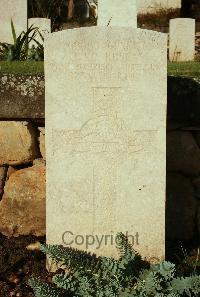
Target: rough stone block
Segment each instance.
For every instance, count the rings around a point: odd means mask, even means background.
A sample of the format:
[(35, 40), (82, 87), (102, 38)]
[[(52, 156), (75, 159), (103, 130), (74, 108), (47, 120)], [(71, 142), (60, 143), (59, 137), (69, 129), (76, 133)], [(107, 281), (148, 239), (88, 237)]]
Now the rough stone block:
[(5, 74), (1, 74), (0, 77), (0, 118), (7, 119), (43, 119), (45, 112), (45, 98), (44, 94), (45, 92), (44, 75), (23, 75)]
[(174, 132), (169, 132), (167, 135), (167, 170), (172, 171), (180, 172), (187, 175), (192, 176), (197, 176), (200, 172), (200, 149), (195, 141), (194, 137), (193, 136), (190, 132), (184, 131), (172, 131)]
[(196, 213), (197, 202), (194, 196), (194, 192), (192, 184), (189, 179), (179, 174), (168, 174), (167, 179), (167, 189), (166, 212), (166, 234), (167, 238), (171, 239), (182, 240), (191, 240), (194, 234), (195, 229), (195, 225)]
[(32, 162), (37, 155), (37, 141), (35, 131), (31, 125), (27, 122), (5, 121), (0, 121), (0, 141), (1, 145), (0, 156), (0, 165), (17, 165), (24, 164)]
[(0, 232), (5, 235), (11, 237), (11, 236), (28, 235), (45, 236), (45, 167), (43, 161), (33, 166), (28, 168), (19, 170), (12, 174), (9, 179), (6, 183), (4, 190), (4, 194), (1, 202), (0, 203)]

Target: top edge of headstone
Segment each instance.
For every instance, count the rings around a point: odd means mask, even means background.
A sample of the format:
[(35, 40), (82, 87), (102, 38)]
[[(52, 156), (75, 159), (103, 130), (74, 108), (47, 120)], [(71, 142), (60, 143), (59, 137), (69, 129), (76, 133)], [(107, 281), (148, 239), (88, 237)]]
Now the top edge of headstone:
[(31, 17), (33, 18), (28, 18), (28, 20), (36, 20), (34, 19), (41, 20), (47, 20), (51, 21), (51, 19), (50, 18), (40, 17)]
[(87, 32), (92, 32), (93, 34), (93, 31), (101, 32), (105, 32), (105, 29), (107, 32), (112, 31), (116, 31), (114, 32), (120, 31), (125, 33), (126, 32), (135, 32), (139, 33), (139, 32), (147, 34), (150, 36), (156, 36), (164, 39), (167, 38), (167, 34), (165, 33), (145, 29), (128, 27), (111, 27), (107, 26), (107, 27), (98, 26), (95, 26), (91, 27), (85, 27), (69, 29), (60, 31), (54, 32), (48, 35), (45, 42), (47, 43), (48, 41), (56, 37), (61, 37), (70, 36), (73, 34), (77, 34)]
[(180, 21), (186, 21), (189, 22), (187, 21), (191, 22), (195, 22), (196, 20), (192, 18), (174, 18), (169, 20), (171, 21), (169, 22)]

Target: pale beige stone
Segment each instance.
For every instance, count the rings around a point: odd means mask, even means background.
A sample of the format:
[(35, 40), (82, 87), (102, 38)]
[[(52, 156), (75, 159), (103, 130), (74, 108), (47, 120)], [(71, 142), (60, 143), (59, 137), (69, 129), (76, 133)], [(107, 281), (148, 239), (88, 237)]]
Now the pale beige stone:
[(136, 0), (122, 0), (124, 1), (118, 0), (99, 0), (98, 3), (98, 26), (108, 26), (129, 27), (137, 28), (137, 13)]
[(193, 61), (195, 56), (195, 21), (194, 19), (186, 18), (178, 18), (174, 19), (170, 19), (169, 47), (169, 60), (173, 62), (189, 61)]
[[(40, 35), (41, 34), (44, 39), (47, 35), (47, 34), (51, 33), (51, 20), (47, 18), (29, 18), (28, 21), (28, 27), (34, 26), (33, 27), (33, 28), (37, 28), (39, 32), (39, 34), (38, 32), (34, 38), (36, 40), (41, 44), (43, 44), (43, 41)], [(34, 46), (37, 47), (38, 45), (33, 39), (29, 44), (30, 47)]]
[[(159, 260), (164, 258), (165, 250), (165, 192), (166, 152), (166, 121), (167, 63), (166, 59), (167, 39), (165, 34), (146, 30), (127, 28), (113, 28), (92, 27), (63, 31), (50, 35), (45, 43), (46, 119), (47, 196), (47, 241), (52, 244), (64, 244), (62, 237), (64, 232), (66, 236), (65, 242), (78, 235), (95, 235), (99, 238), (105, 235), (114, 235), (118, 232), (127, 232), (135, 238), (134, 248), (147, 258), (155, 257)], [(115, 244), (111, 245), (111, 236), (106, 246), (105, 238), (99, 250), (96, 238), (94, 244), (87, 249), (100, 255), (117, 256)], [(73, 244), (78, 248), (86, 249), (86, 245)], [(74, 236), (65, 233), (66, 231), (73, 232)], [(139, 238), (136, 245), (138, 231)], [(57, 48), (57, 44), (63, 45)]]
[(0, 42), (2, 42), (13, 43), (13, 39), (11, 27), (11, 18), (13, 21), (16, 32), (17, 36), (18, 35), (23, 31), (27, 31), (27, 0), (0, 0)]
[(6, 184), (4, 188), (4, 194), (1, 202), (0, 203), (0, 232), (7, 236), (31, 235), (41, 236), (45, 235), (45, 167), (43, 161), (41, 163), (29, 168), (19, 170), (12, 174)]
[(39, 129), (40, 133), (39, 140), (40, 152), (44, 160), (46, 159), (45, 144), (45, 129), (44, 127), (40, 127)]
[(36, 149), (36, 141), (35, 132), (31, 125), (26, 122), (6, 121), (0, 121), (0, 141), (1, 145), (0, 154), (0, 165), (6, 165), (4, 164), (13, 165), (17, 165), (32, 162), (34, 158), (35, 158), (37, 154)]

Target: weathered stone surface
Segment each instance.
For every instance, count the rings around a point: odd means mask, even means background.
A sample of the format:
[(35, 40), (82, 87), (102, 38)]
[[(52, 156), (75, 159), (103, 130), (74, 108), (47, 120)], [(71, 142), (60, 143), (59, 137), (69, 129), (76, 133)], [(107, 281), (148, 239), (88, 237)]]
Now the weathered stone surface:
[(188, 122), (192, 124), (200, 123), (200, 80), (198, 79), (178, 77), (168, 76), (168, 121)]
[(168, 174), (167, 179), (167, 189), (166, 212), (166, 237), (172, 239), (189, 240), (194, 236), (196, 210), (197, 202), (194, 195), (193, 187), (189, 179), (179, 174)]
[(44, 100), (45, 102), (44, 95), (45, 91), (44, 80), (44, 75), (25, 75), (1, 74), (0, 77), (0, 118), (9, 119), (39, 119), (44, 118)]
[(8, 180), (13, 173), (17, 171), (17, 169), (13, 166), (8, 166), (7, 173), (6, 181), (7, 180)]
[(39, 139), (40, 149), (41, 154), (44, 160), (46, 159), (45, 144), (45, 129), (44, 127), (40, 127), (39, 129), (40, 133)]
[[(166, 163), (166, 83), (167, 65), (166, 61), (167, 39), (165, 34), (146, 30), (128, 28), (104, 27), (98, 27), (77, 29), (58, 32), (49, 36), (45, 45), (46, 50), (45, 71), (46, 95), (46, 136), (47, 180), (47, 239), (48, 243), (66, 244), (62, 237), (64, 232), (70, 230), (75, 235), (96, 235), (104, 239), (100, 247), (96, 241), (87, 248), (96, 253), (111, 256), (118, 256), (115, 246), (111, 242), (110, 238), (115, 236), (118, 231), (127, 232), (133, 236), (138, 232), (139, 236), (138, 245), (135, 238), (135, 248), (146, 258), (156, 257), (158, 261), (164, 257), (165, 251), (165, 185)], [(85, 244), (78, 245), (74, 240), (73, 245), (81, 249), (87, 249)], [(108, 245), (105, 241), (105, 235), (109, 235)]]
[(39, 159), (35, 159), (33, 162), (33, 165), (36, 166), (43, 166), (41, 165), (45, 166), (45, 160), (41, 158), (37, 158)]
[(42, 163), (35, 166), (24, 169), (19, 170), (12, 174), (9, 179), (6, 183), (4, 190), (4, 194), (1, 202), (0, 203), (0, 232), (7, 236), (12, 236), (27, 235), (32, 234), (38, 236), (45, 235), (45, 165), (41, 162)]
[(104, 27), (108, 26), (129, 27), (137, 28), (137, 9), (136, 0), (122, 0), (124, 1), (118, 0), (98, 0), (98, 18), (97, 22), (98, 26), (104, 26)]
[(13, 39), (11, 27), (11, 18), (13, 21), (14, 25), (17, 36), (23, 31), (27, 31), (27, 0), (0, 0), (1, 15), (0, 16), (0, 42), (5, 42), (13, 44)]
[(3, 194), (5, 182), (6, 180), (7, 170), (7, 166), (0, 166), (0, 201), (1, 199)]
[(169, 32), (170, 30), (169, 39), (169, 60), (174, 62), (177, 61), (193, 61), (195, 56), (195, 21), (194, 19), (186, 18), (177, 18), (175, 19), (171, 19), (170, 21), (170, 25)]
[(167, 135), (167, 170), (172, 171), (181, 172), (187, 175), (195, 176), (199, 174), (200, 172), (200, 149), (195, 141), (194, 137), (193, 136), (190, 132), (184, 131), (172, 131), (174, 132), (169, 132)]
[(35, 134), (35, 131), (31, 125), (26, 122), (4, 121), (0, 121), (0, 141), (1, 145), (0, 154), (0, 165), (6, 165), (4, 164), (13, 165), (18, 165), (27, 163), (32, 162), (37, 155), (36, 145), (37, 141)]

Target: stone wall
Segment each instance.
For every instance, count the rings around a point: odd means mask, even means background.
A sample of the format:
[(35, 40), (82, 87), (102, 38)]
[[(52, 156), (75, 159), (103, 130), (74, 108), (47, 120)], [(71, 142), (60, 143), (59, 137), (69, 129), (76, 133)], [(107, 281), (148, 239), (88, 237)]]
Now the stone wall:
[(200, 112), (200, 80), (174, 77), (168, 77), (168, 120), (167, 143), (167, 188), (166, 211), (166, 217), (167, 237), (171, 239), (178, 239), (184, 241), (190, 241), (193, 239), (197, 240), (200, 234)]
[[(23, 234), (45, 235), (45, 152), (44, 103), (44, 77), (40, 75), (32, 77), (26, 76), (2, 75), (0, 79), (0, 101), (1, 105), (0, 116), (0, 142), (1, 146), (0, 157), (0, 232), (8, 236), (16, 236)], [(167, 238), (183, 241), (189, 241), (200, 236), (200, 112), (200, 80), (174, 77), (168, 77), (168, 119), (167, 142), (167, 185), (166, 216)]]
[(32, 76), (1, 75), (0, 78), (0, 145), (1, 143), (0, 155), (0, 232), (8, 236), (28, 235), (29, 234), (40, 236), (45, 234), (45, 167), (44, 114), (44, 75)]

